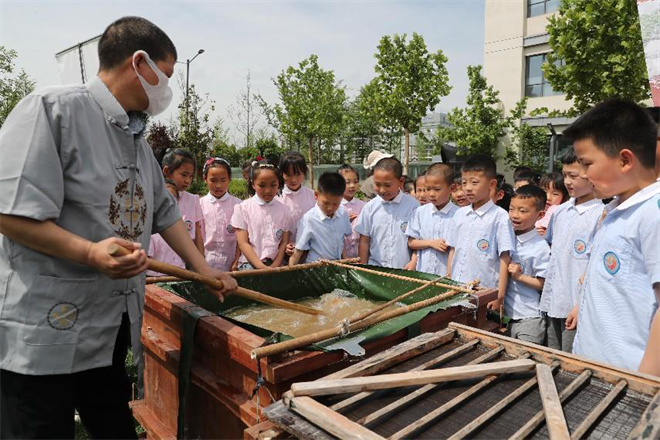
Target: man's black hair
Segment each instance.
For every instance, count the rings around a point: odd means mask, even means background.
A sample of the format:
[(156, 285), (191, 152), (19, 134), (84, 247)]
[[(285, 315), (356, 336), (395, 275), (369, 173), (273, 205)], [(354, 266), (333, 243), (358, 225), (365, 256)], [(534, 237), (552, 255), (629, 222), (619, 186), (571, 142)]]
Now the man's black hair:
[(378, 161), (373, 168), (374, 172), (377, 170), (381, 170), (386, 171), (393, 173), (396, 178), (399, 179), (403, 176), (403, 167), (400, 161), (393, 157), (388, 158), (384, 158)]
[(526, 181), (531, 184), (538, 185), (540, 178), (539, 174), (535, 171), (531, 170), (522, 170), (518, 174), (514, 176), (514, 183), (521, 181)]
[(519, 166), (514, 169), (513, 177), (514, 181), (514, 183), (517, 179), (519, 174), (521, 173), (530, 172), (534, 172), (534, 171), (531, 167), (525, 166)]
[(346, 188), (346, 182), (343, 176), (337, 172), (324, 172), (319, 178), (317, 188), (318, 194), (324, 194), (334, 196), (343, 196)]
[(140, 17), (128, 16), (119, 19), (108, 26), (103, 33), (98, 43), (99, 71), (106, 71), (118, 66), (140, 49), (145, 51), (153, 61), (165, 61), (170, 55), (177, 61), (177, 53), (176, 48), (171, 40), (164, 31), (150, 21)]
[(592, 141), (595, 147), (601, 150), (609, 157), (615, 157), (622, 149), (629, 149), (645, 168), (654, 168), (657, 131), (657, 127), (647, 111), (632, 101), (621, 99), (609, 99), (597, 105), (582, 115), (562, 133), (566, 138), (574, 142), (588, 139)]
[(455, 177), (453, 167), (447, 164), (443, 163), (434, 163), (426, 170), (425, 175), (430, 176), (440, 177), (450, 187), (454, 182)]
[(463, 163), (461, 168), (461, 172), (483, 172), (487, 177), (491, 179), (495, 179), (497, 173), (496, 169), (496, 165), (493, 159), (486, 155), (481, 154), (477, 154), (470, 157)]
[(578, 159), (573, 148), (571, 146), (571, 148), (567, 150), (561, 158), (561, 163), (564, 165), (570, 165), (575, 163), (578, 162)]
[(280, 159), (278, 167), (282, 173), (287, 174), (291, 174), (300, 173), (307, 176), (308, 168), (306, 161), (303, 155), (299, 152), (289, 151), (284, 154)]
[(518, 188), (512, 195), (512, 199), (520, 198), (521, 199), (526, 199), (533, 198), (535, 202), (535, 206), (538, 211), (541, 211), (545, 209), (545, 205), (547, 200), (547, 196), (545, 191), (536, 185), (529, 184)]

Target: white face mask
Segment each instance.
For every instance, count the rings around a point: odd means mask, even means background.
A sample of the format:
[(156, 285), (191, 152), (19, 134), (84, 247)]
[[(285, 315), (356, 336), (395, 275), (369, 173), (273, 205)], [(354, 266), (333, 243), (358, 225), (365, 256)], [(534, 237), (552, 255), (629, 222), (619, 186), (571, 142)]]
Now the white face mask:
[[(140, 50), (135, 52), (133, 56), (133, 67), (147, 95), (149, 101), (148, 108), (144, 111), (149, 115), (154, 116), (160, 114), (170, 105), (173, 96), (171, 88), (168, 85), (169, 78), (160, 70), (145, 51)], [(136, 67), (136, 55), (142, 54), (150, 67), (157, 76), (159, 81), (156, 85), (151, 85), (141, 76)]]

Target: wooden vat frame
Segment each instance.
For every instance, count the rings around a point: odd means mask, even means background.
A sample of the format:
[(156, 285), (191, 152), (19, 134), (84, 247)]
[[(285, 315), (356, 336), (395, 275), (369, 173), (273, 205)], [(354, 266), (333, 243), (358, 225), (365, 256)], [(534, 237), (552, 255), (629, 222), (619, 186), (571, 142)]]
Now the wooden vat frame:
[[(252, 401), (249, 397), (257, 382), (258, 374), (257, 362), (250, 358), (251, 351), (265, 343), (264, 339), (216, 315), (208, 313), (197, 324), (193, 365), (190, 373), (191, 389), (197, 407), (204, 407), (203, 414), (193, 414), (196, 423), (206, 425), (208, 432), (228, 432), (228, 437), (242, 436), (246, 426), (251, 427), (260, 422), (262, 409), (275, 399), (279, 399), (294, 381), (313, 380), (351, 364), (342, 351), (326, 352), (299, 352), (259, 360), (261, 371), (265, 382)], [(142, 333), (142, 341), (145, 352), (145, 398), (131, 403), (134, 415), (153, 439), (173, 439), (176, 435), (178, 407), (178, 373), (183, 309), (205, 312), (186, 300), (154, 285), (148, 285), (145, 300), (145, 310)], [(421, 332), (436, 331), (458, 317), (467, 324), (483, 327), (487, 325), (485, 305), (496, 298), (497, 292), (493, 288), (475, 291), (480, 306), (478, 310), (464, 312), (455, 307), (430, 314), (419, 323)], [(366, 357), (371, 356), (408, 339), (405, 329), (365, 345)]]
[[(607, 411), (613, 401), (627, 388), (652, 399), (629, 438), (640, 439), (660, 439), (660, 378), (617, 368), (569, 354), (458, 324), (452, 323), (447, 330), (452, 333), (451, 341), (458, 338), (467, 346), (478, 343), (493, 353), (497, 351), (516, 358), (530, 358), (537, 362), (538, 376), (529, 381), (453, 435), (452, 439), (464, 438), (489, 421), (533, 386), (541, 385), (541, 395), (553, 401), (546, 409), (552, 420), (548, 427), (551, 438), (581, 439)], [(304, 417), (293, 417), (293, 428), (288, 427), (289, 431), (303, 438), (327, 438), (327, 435), (318, 435), (320, 431), (306, 421), (305, 417), (343, 438), (383, 438), (364, 426), (369, 420), (370, 415), (354, 422), (335, 411), (356, 402), (355, 395), (328, 407), (308, 397), (298, 397), (288, 392), (281, 401), (267, 409), (267, 414), (276, 416), (283, 411), (291, 414), (286, 404)], [(568, 437), (565, 421), (557, 420), (561, 411), (561, 403), (569, 399), (591, 377), (613, 385), (610, 391), (587, 415)], [(334, 379), (358, 378), (375, 374), (411, 358), (409, 351), (415, 351), (414, 356), (420, 355), (420, 350), (415, 348), (416, 340), (412, 339), (377, 355), (372, 358), (321, 379), (325, 384)], [(418, 420), (394, 435), (390, 439), (402, 438), (464, 401), (499, 377), (490, 375), (446, 404)], [(244, 439), (258, 439), (277, 438), (283, 435), (284, 431), (269, 421), (245, 430)], [(518, 439), (525, 438), (544, 422), (546, 413), (542, 410), (533, 417), (510, 438)], [(551, 370), (558, 368), (578, 376), (559, 394), (554, 387)], [(447, 331), (441, 331), (434, 334), (436, 338), (447, 342)], [(461, 346), (436, 359), (451, 357), (452, 352), (460, 351)], [(480, 363), (486, 356), (482, 356), (466, 365)], [(421, 366), (409, 371), (419, 371), (425, 367)], [(365, 379), (351, 383), (374, 381)], [(426, 385), (419, 390), (438, 385)]]

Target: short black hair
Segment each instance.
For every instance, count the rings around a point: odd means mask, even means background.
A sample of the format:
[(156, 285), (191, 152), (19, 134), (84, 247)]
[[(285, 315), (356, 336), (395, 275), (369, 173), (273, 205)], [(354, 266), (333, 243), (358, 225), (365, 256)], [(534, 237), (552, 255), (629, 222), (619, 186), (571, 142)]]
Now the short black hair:
[(308, 167), (306, 161), (303, 155), (299, 152), (289, 151), (284, 154), (280, 159), (279, 164), (279, 168), (282, 173), (290, 174), (290, 172), (303, 174), (307, 177)]
[(513, 178), (515, 183), (516, 179), (517, 181), (518, 176), (520, 173), (529, 172), (534, 172), (534, 171), (531, 167), (527, 166), (519, 166), (514, 169)]
[(176, 62), (178, 56), (174, 44), (164, 31), (150, 21), (140, 17), (128, 16), (119, 19), (110, 24), (103, 33), (98, 43), (99, 71), (106, 71), (118, 66), (127, 58), (133, 55), (137, 50), (144, 50), (154, 62), (166, 60), (168, 56), (172, 56)]
[[(417, 180), (416, 179), (414, 180), (410, 177), (406, 175), (405, 175), (403, 176), (404, 180), (403, 188), (405, 193), (405, 191), (412, 192), (406, 187), (410, 187), (414, 190), (417, 191), (417, 183), (416, 185)], [(419, 177), (420, 176), (416, 177), (419, 178)]]
[(318, 193), (323, 194), (334, 196), (343, 196), (346, 188), (346, 182), (343, 176), (337, 172), (324, 172), (319, 178), (317, 188)]
[(503, 195), (501, 199), (496, 202), (496, 205), (507, 211), (509, 210), (510, 204), (511, 199), (514, 192), (513, 186), (507, 183), (503, 183), (497, 192), (503, 191)]
[(538, 186), (530, 184), (518, 188), (512, 195), (512, 199), (520, 198), (521, 199), (526, 199), (533, 198), (535, 201), (535, 206), (538, 211), (543, 211), (547, 200), (546, 192)]
[(225, 169), (227, 173), (230, 180), (232, 176), (232, 172), (230, 163), (225, 159), (221, 157), (210, 157), (205, 163), (203, 167), (203, 178), (206, 179), (208, 174), (209, 169), (221, 167)]
[(521, 181), (526, 181), (537, 186), (539, 181), (540, 177), (538, 173), (530, 169), (531, 170), (522, 170), (516, 175), (514, 175), (514, 183)]
[(490, 157), (486, 155), (481, 154), (477, 154), (470, 157), (463, 163), (461, 168), (461, 172), (483, 172), (487, 177), (492, 179), (496, 178), (497, 171), (495, 161)]
[(403, 176), (403, 167), (400, 161), (393, 157), (388, 158), (384, 158), (378, 161), (374, 167), (373, 166), (373, 171), (379, 170), (386, 171), (393, 173), (396, 178), (399, 179)]
[(562, 203), (566, 202), (569, 198), (568, 190), (565, 187), (563, 175), (559, 173), (547, 173), (541, 177), (541, 179), (538, 186), (542, 189), (550, 188), (550, 184), (555, 189), (560, 191), (562, 194)]
[(571, 147), (562, 155), (561, 159), (561, 163), (564, 165), (570, 165), (575, 163), (579, 161), (575, 153), (574, 148)]
[(657, 133), (657, 126), (646, 110), (630, 100), (616, 98), (604, 101), (583, 114), (572, 124), (564, 130), (563, 135), (568, 139), (574, 142), (588, 139), (592, 141), (595, 147), (602, 151), (609, 157), (615, 157), (622, 149), (629, 149), (645, 168), (654, 168)]
[(425, 175), (429, 176), (433, 176), (442, 178), (447, 185), (450, 186), (454, 183), (454, 172), (453, 167), (447, 164), (443, 163), (434, 163), (426, 170)]
[(173, 172), (185, 163), (191, 163), (196, 172), (197, 167), (195, 159), (189, 151), (178, 148), (167, 148), (159, 151), (156, 157), (163, 170), (167, 166), (170, 172)]
[(348, 164), (342, 164), (337, 170), (337, 172), (341, 174), (344, 172), (351, 172), (355, 174), (359, 181), (359, 175), (356, 169), (350, 165)]

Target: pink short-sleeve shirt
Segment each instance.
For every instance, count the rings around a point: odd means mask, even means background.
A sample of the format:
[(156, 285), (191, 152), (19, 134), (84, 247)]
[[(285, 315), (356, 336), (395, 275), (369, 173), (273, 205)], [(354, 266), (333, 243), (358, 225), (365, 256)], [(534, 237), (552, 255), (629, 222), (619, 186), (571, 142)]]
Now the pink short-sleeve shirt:
[(282, 195), (278, 196), (276, 199), (285, 205), (289, 210), (292, 220), (292, 230), (289, 238), (289, 242), (295, 242), (297, 227), (298, 223), (305, 213), (314, 207), (316, 203), (314, 191), (308, 187), (303, 185), (299, 190), (295, 191), (290, 190), (285, 184), (282, 190)]
[[(275, 260), (279, 246), (285, 232), (291, 232), (292, 226), (291, 214), (285, 205), (277, 200), (266, 203), (255, 195), (236, 206), (231, 219), (231, 225), (236, 229), (241, 229), (248, 232), (249, 241), (260, 260), (268, 258)], [(238, 262), (243, 263), (248, 261), (242, 254)]]
[[(181, 268), (185, 268), (185, 264), (182, 259), (167, 243), (161, 236), (160, 234), (153, 234), (151, 236), (148, 254), (149, 257), (159, 261), (173, 265)], [(146, 275), (149, 276), (163, 276), (163, 274), (149, 270), (147, 270)]]
[(202, 230), (204, 239), (205, 256), (207, 261), (211, 267), (224, 271), (229, 271), (234, 260), (237, 246), (237, 242), (233, 227), (231, 225), (231, 218), (237, 205), (242, 201), (226, 192), (221, 198), (217, 198), (210, 193), (205, 196), (200, 198), (200, 202), (203, 219), (203, 226)]
[[(354, 258), (358, 256), (359, 235), (354, 229), (357, 222), (357, 216), (351, 223), (353, 233), (345, 238), (345, 242), (344, 249), (346, 258)], [(354, 214), (359, 215), (366, 202), (354, 197), (350, 202), (345, 199), (342, 199), (341, 205), (346, 210), (349, 215)]]
[(193, 240), (195, 239), (195, 224), (203, 220), (199, 196), (183, 191), (179, 195), (179, 199), (178, 204), (181, 215), (187, 230)]

